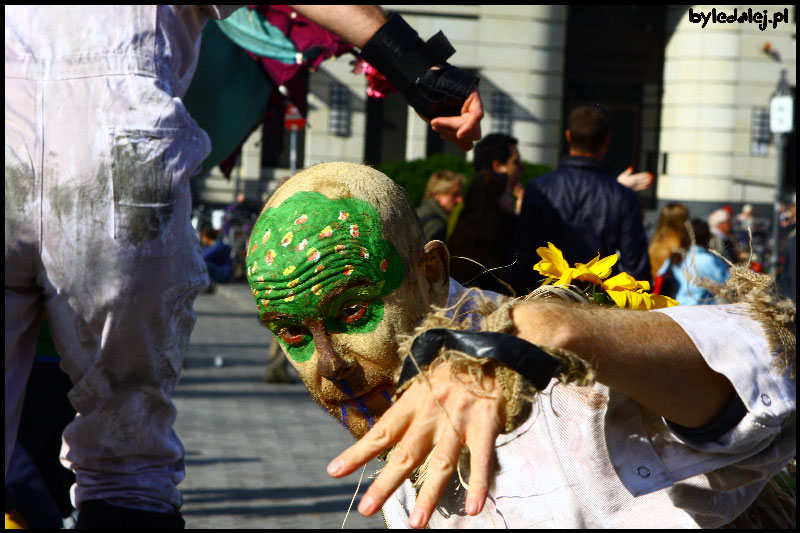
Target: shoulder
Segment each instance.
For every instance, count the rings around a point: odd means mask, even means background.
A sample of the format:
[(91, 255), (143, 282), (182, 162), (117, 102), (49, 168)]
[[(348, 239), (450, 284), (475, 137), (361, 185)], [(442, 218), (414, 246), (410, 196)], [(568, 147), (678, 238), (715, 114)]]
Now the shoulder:
[(708, 249), (701, 247), (693, 246), (690, 253), (694, 258), (695, 261), (705, 266), (717, 269), (726, 270), (728, 269), (727, 265), (724, 260), (713, 254)]
[(419, 217), (422, 218), (426, 216), (434, 215), (438, 215), (437, 205), (435, 201), (431, 198), (423, 199), (416, 211)]

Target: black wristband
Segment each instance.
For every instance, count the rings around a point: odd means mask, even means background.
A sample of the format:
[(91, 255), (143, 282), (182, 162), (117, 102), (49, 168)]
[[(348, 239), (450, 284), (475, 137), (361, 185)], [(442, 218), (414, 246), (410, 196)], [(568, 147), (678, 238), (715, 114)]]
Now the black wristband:
[(665, 419), (670, 428), (682, 438), (694, 445), (701, 445), (705, 443), (713, 441), (725, 434), (738, 425), (747, 413), (747, 409), (738, 394), (734, 394), (730, 402), (726, 405), (725, 409), (708, 424), (700, 428), (689, 428), (675, 423)]
[(461, 69), (445, 63), (440, 69), (425, 71), (421, 77), (404, 93), (410, 105), (421, 115), (429, 119), (444, 116), (457, 116), (461, 114), (461, 109), (466, 98), (472, 89), (478, 82), (478, 78)]
[[(418, 35), (399, 15), (394, 14), (388, 20), (371, 38), (362, 49), (361, 56), (387, 78), (406, 98), (411, 106), (424, 117), (430, 119), (440, 116), (459, 116), (463, 103), (472, 89), (479, 81), (477, 77), (445, 62), (455, 51), (443, 33), (439, 32), (426, 43)], [(439, 69), (431, 70), (435, 65)]]
[(560, 367), (560, 362), (536, 346), (515, 336), (496, 332), (482, 332), (460, 331), (436, 328), (427, 331), (418, 336), (412, 344), (411, 352), (404, 362), (397, 386), (398, 390), (418, 373), (414, 360), (421, 368), (430, 364), (438, 355), (441, 347), (463, 352), (476, 357), (485, 357), (497, 360), (519, 373), (538, 389), (543, 391)]

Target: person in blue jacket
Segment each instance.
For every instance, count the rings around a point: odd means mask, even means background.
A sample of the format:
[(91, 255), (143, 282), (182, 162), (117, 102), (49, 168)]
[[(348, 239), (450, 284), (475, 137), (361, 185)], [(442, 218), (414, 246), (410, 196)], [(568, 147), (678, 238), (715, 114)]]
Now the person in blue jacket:
[(212, 227), (207, 227), (202, 230), (201, 237), (201, 243), (203, 247), (202, 254), (212, 281), (218, 283), (226, 283), (230, 281), (233, 273), (233, 264), (231, 258), (231, 247), (226, 244), (220, 239), (218, 239), (216, 231)]
[(687, 250), (684, 257), (675, 254), (666, 260), (659, 270), (657, 276), (671, 276), (674, 281), (675, 293), (671, 296), (682, 305), (698, 305), (718, 303), (708, 289), (703, 286), (701, 280), (724, 284), (729, 276), (729, 265), (720, 257), (711, 253), (708, 248), (710, 233), (708, 224), (700, 219), (692, 219), (691, 223), (694, 237), (693, 243), (688, 232), (684, 237), (683, 248)]

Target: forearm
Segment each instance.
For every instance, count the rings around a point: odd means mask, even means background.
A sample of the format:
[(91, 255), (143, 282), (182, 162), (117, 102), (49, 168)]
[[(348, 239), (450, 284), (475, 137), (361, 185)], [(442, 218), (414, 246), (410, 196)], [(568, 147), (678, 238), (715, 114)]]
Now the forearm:
[(686, 333), (670, 318), (660, 313), (607, 309), (588, 306), (571, 306), (549, 303), (527, 303), (514, 308), (513, 319), (519, 336), (535, 344), (553, 346), (572, 351), (594, 365), (597, 381), (623, 393), (644, 406), (671, 421), (690, 428), (705, 426), (718, 415), (734, 394), (732, 385), (726, 378), (710, 369)]
[(378, 6), (370, 5), (293, 5), (292, 7), (302, 15), (335, 34), (357, 47), (362, 48), (375, 33), (387, 21), (387, 16)]

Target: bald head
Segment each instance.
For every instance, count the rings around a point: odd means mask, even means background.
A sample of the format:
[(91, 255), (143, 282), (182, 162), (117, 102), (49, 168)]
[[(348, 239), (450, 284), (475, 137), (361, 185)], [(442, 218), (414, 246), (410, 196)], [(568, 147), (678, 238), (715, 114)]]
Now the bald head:
[(426, 244), (416, 213), (403, 190), (385, 175), (367, 166), (348, 163), (328, 163), (315, 166), (297, 174), (277, 190), (266, 205), (254, 227), (248, 249), (246, 273), (262, 318), (277, 312), (294, 315), (322, 307), (344, 287), (360, 286), (360, 291), (374, 299), (385, 297), (404, 284), (424, 295), (419, 301), (442, 305), (446, 299), (449, 282), (449, 255), (443, 243), (436, 241)]
[(286, 200), (299, 192), (317, 192), (329, 199), (335, 200), (355, 198), (366, 202), (374, 207), (378, 215), (379, 226), (370, 231), (378, 230), (386, 240), (392, 243), (400, 255), (407, 270), (421, 256), (426, 240), (414, 208), (404, 190), (386, 175), (369, 166), (343, 162), (335, 162), (316, 165), (298, 173), (281, 186), (268, 201), (263, 211), (279, 206)]
[(256, 222), (248, 247), (247, 276), (263, 324), (274, 333), (294, 367), (317, 401), (359, 437), (388, 406), (388, 395), (393, 387), (393, 375), (399, 363), (397, 339), (410, 332), (432, 304), (442, 306), (446, 302), (449, 284), (447, 250), (439, 240), (426, 244), (416, 214), (405, 193), (391, 179), (370, 167), (348, 163), (331, 163), (314, 166), (292, 177), (274, 193)]

